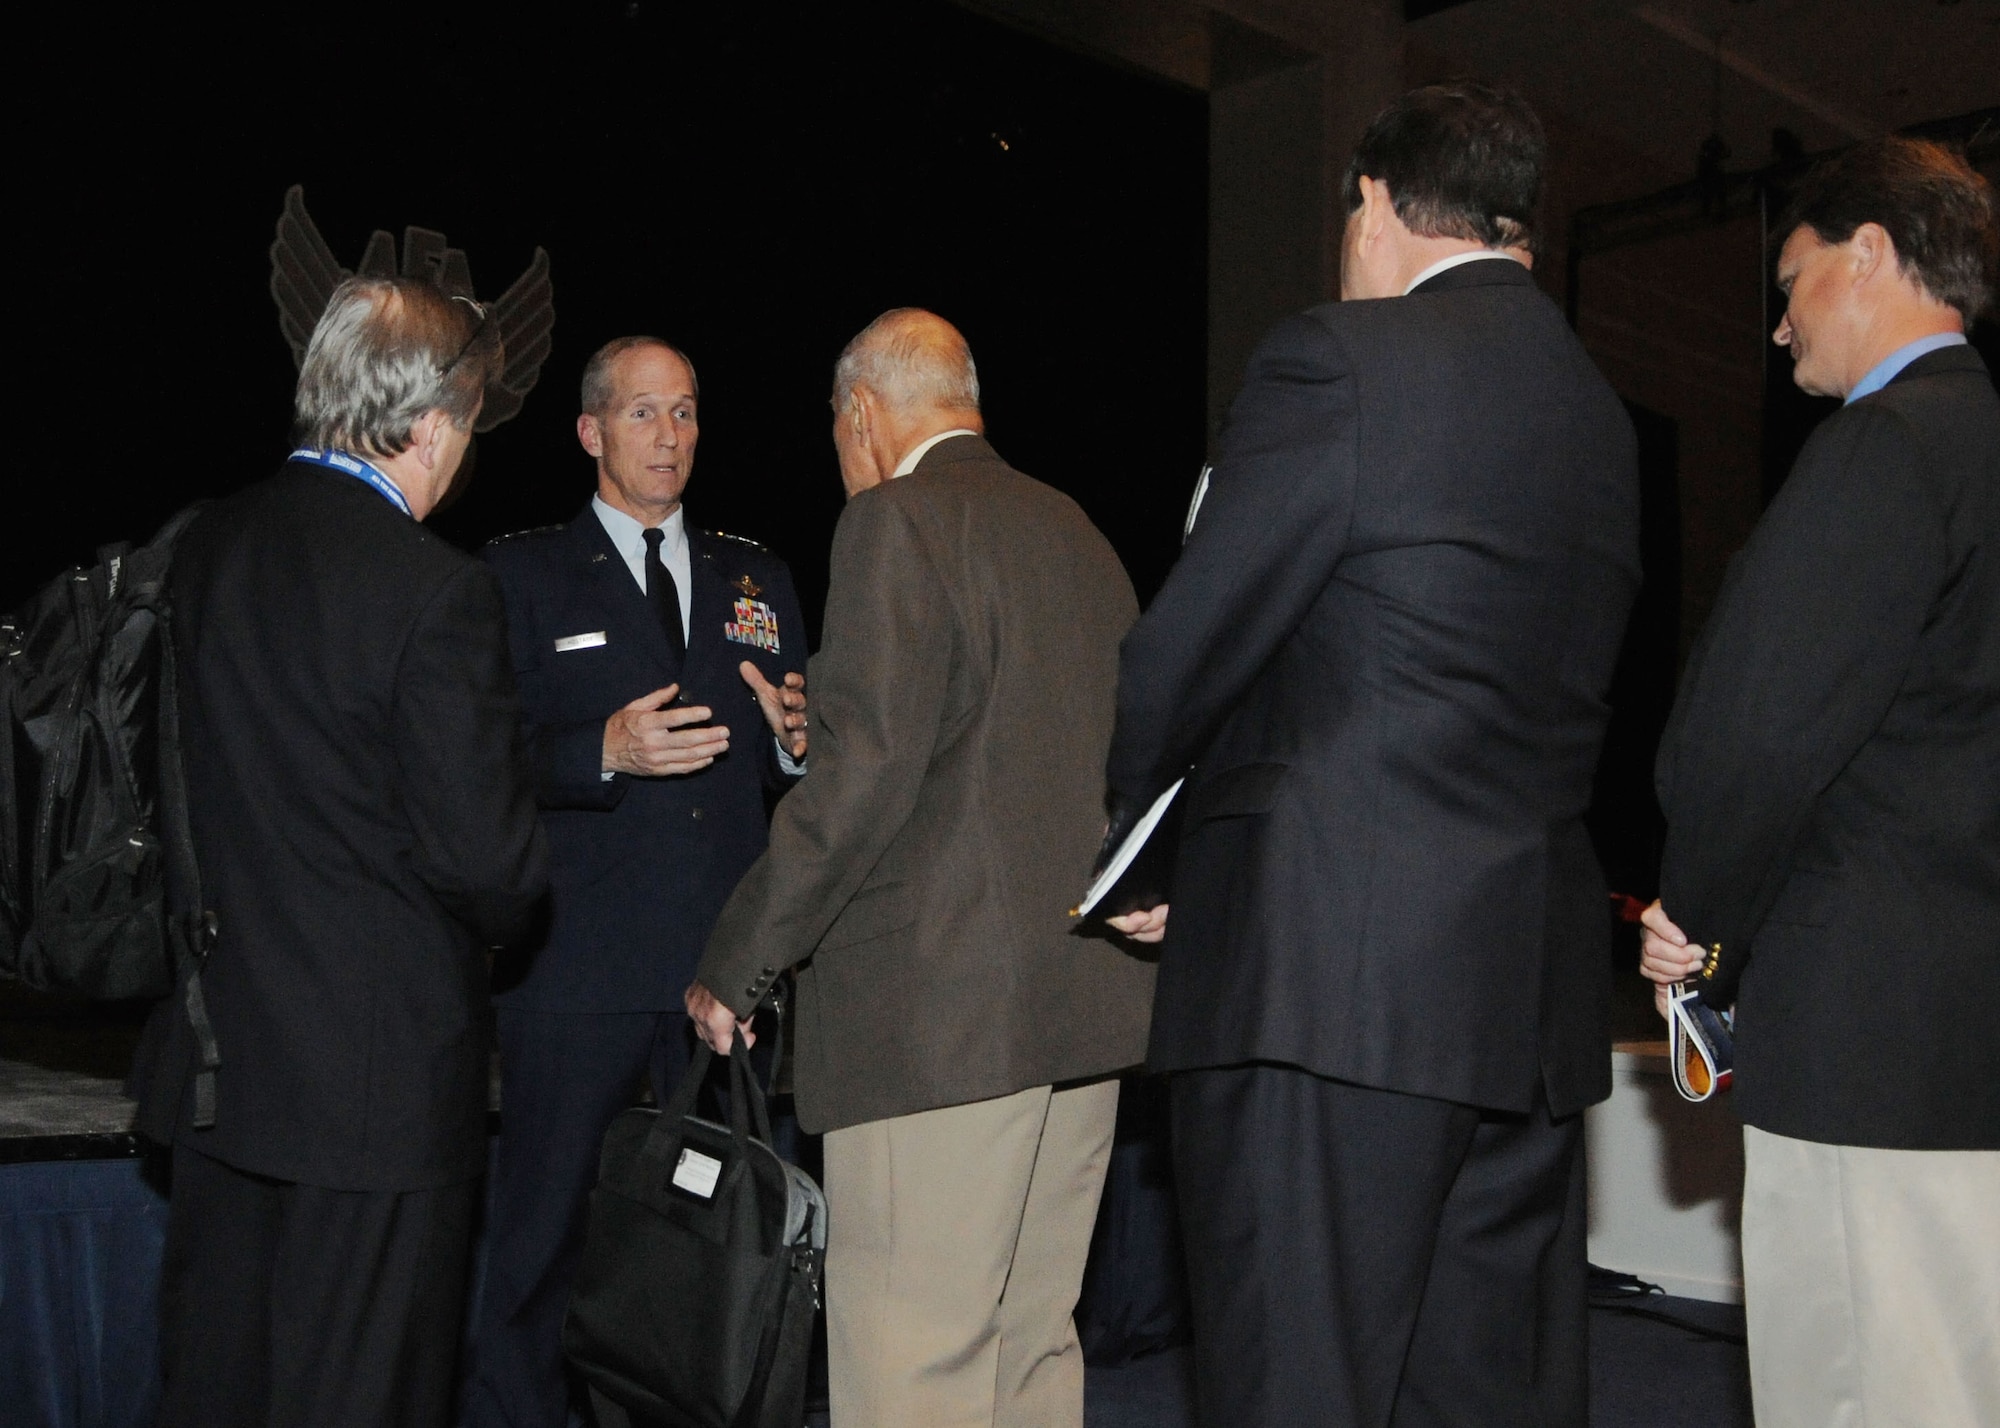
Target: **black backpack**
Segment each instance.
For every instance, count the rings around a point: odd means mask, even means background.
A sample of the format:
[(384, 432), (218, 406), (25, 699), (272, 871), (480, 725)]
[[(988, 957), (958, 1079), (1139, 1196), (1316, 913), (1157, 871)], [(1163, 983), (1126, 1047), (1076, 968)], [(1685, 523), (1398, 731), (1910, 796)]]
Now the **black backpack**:
[(0, 619), (0, 974), (34, 987), (106, 999), (157, 998), (173, 990), (180, 971), (202, 950), (199, 881), (188, 826), (175, 694), (175, 667), (166, 584), (173, 545), (200, 512), (197, 505), (174, 516), (148, 544), (135, 550), (122, 543), (101, 549), (97, 565), (60, 574), (17, 612)]

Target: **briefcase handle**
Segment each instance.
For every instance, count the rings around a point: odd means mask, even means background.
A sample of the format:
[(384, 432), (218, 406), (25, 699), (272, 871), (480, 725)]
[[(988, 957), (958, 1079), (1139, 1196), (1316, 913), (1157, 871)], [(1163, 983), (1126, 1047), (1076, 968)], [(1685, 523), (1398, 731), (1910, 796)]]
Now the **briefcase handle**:
[[(748, 1050), (740, 1028), (734, 1029), (732, 1054), (727, 1058), (730, 1067), (729, 1128), (734, 1150), (741, 1156), (752, 1136), (769, 1149), (773, 1142), (765, 1091), (749, 1066)], [(683, 1077), (641, 1146), (641, 1155), (664, 1164), (670, 1162), (680, 1142), (682, 1122), (694, 1111), (696, 1099), (713, 1060), (714, 1052), (706, 1043), (698, 1046)]]

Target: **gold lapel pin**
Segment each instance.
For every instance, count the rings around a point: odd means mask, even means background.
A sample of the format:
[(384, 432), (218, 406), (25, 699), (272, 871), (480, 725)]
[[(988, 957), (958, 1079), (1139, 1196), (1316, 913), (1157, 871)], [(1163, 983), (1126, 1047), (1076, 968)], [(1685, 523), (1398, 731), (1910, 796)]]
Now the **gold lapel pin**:
[(745, 596), (753, 598), (761, 594), (761, 587), (754, 582), (751, 577), (746, 574), (738, 577), (732, 586), (742, 592)]

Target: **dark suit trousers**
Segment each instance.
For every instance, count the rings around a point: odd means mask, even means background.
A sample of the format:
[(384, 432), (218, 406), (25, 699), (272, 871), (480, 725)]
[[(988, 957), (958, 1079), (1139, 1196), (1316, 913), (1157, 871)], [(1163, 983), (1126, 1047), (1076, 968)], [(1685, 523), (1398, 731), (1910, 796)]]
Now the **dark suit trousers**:
[(585, 1203), (596, 1176), (603, 1135), (616, 1114), (637, 1102), (642, 1082), (650, 1080), (656, 1099), (663, 1102), (679, 1082), (692, 1054), (688, 1019), (680, 1012), (577, 1014), (502, 1009), (497, 1012), (502, 1074), (501, 1127), (488, 1237), (488, 1263), (473, 1335), (475, 1367), (464, 1421), (473, 1428), (519, 1425), (559, 1428), (567, 1421), (569, 1394), (559, 1338), (582, 1241)]
[(212, 1428), (373, 1424), (415, 1428), (443, 1428), (449, 1417), (462, 1320), (464, 1283), (478, 1181), (472, 1180), (429, 1190), (348, 1192), (278, 1181), (236, 1169), (184, 1146), (176, 1146), (162, 1288), (165, 1389), (161, 1428)]
[(1584, 1161), (1580, 1115), (1554, 1123), (1541, 1105), (1525, 1117), (1357, 1086), (1283, 1066), (1257, 1064), (1176, 1074), (1172, 1079), (1174, 1157), (1193, 1297), (1199, 1421), (1207, 1428), (1347, 1427), (1584, 1428), (1588, 1416)]

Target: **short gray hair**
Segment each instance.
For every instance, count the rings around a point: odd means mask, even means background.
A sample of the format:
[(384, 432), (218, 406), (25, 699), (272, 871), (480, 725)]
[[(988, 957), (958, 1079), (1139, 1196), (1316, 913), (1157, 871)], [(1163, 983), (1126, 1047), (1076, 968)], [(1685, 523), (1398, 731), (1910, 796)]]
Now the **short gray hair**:
[(488, 384), (502, 369), (504, 354), (499, 329), (475, 303), (448, 297), (422, 278), (348, 278), (336, 288), (310, 339), (296, 388), (295, 413), (300, 437), (311, 445), (393, 457), (409, 447), (413, 426), (430, 410), (441, 410), (455, 428), (470, 430)]
[(841, 353), (835, 368), (833, 403), (836, 412), (847, 409), (856, 385), (865, 385), (893, 409), (927, 408), (978, 411), (980, 392), (976, 368), (967, 342), (948, 322), (921, 308), (899, 308), (883, 313), (852, 339)]
[(611, 382), (610, 369), (617, 358), (632, 350), (655, 346), (676, 356), (688, 368), (695, 397), (699, 398), (699, 381), (692, 361), (683, 350), (661, 338), (649, 335), (632, 335), (614, 339), (598, 349), (586, 362), (580, 385), (581, 412), (600, 417), (607, 412), (616, 395)]

